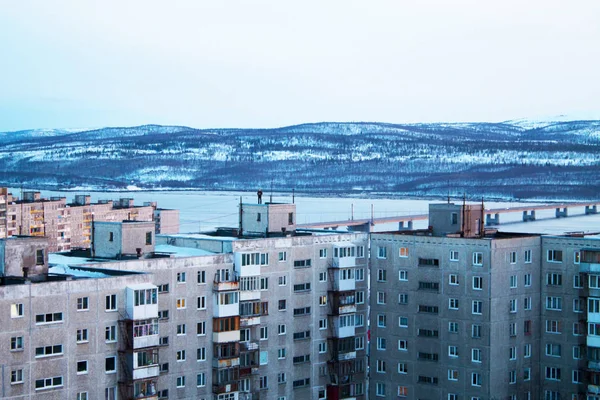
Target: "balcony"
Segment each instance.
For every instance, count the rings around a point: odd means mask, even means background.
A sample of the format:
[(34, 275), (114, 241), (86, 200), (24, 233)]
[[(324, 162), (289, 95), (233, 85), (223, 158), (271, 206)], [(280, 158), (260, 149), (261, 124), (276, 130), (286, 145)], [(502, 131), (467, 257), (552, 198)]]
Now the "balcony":
[(600, 323), (600, 313), (598, 313), (588, 312), (587, 317), (587, 322), (592, 323)]
[(225, 368), (236, 367), (240, 365), (240, 361), (239, 356), (235, 356), (237, 357), (227, 358), (213, 358), (213, 365), (211, 365), (215, 368), (220, 368), (218, 369)]
[(344, 268), (355, 267), (356, 265), (356, 257), (334, 257), (333, 260), (332, 267), (335, 268)]
[(133, 320), (137, 320), (158, 318), (158, 309), (157, 298), (158, 290), (157, 286), (148, 283), (144, 284), (131, 285), (126, 287), (126, 309), (128, 317)]
[(600, 372), (600, 361), (598, 361), (590, 360), (589, 362), (588, 360), (587, 368), (588, 370), (593, 371)]
[(240, 291), (240, 301), (245, 301), (260, 300), (261, 298), (261, 292), (258, 290), (249, 291), (243, 290), (244, 291)]
[(240, 377), (243, 376), (258, 375), (259, 373), (259, 367), (257, 366), (242, 366), (244, 367), (240, 367)]
[(260, 315), (258, 316), (241, 316), (240, 321), (240, 326), (242, 327), (246, 327), (258, 325), (260, 324)]
[(213, 342), (216, 343), (221, 343), (236, 342), (240, 340), (240, 333), (239, 329), (234, 331), (218, 332), (213, 332)]
[(229, 381), (231, 382), (221, 383), (217, 383), (213, 384), (213, 393), (218, 394), (228, 393), (233, 392), (237, 392), (238, 390), (238, 381)]
[(235, 274), (228, 280), (224, 280), (220, 278), (218, 273), (217, 273), (214, 280), (213, 285), (213, 290), (218, 292), (225, 291), (239, 291), (240, 288), (239, 279)]
[(133, 379), (135, 380), (146, 379), (158, 376), (160, 372), (159, 369), (159, 365), (149, 365), (151, 366), (141, 367), (137, 368), (133, 370)]
[(242, 341), (244, 342), (240, 342), (240, 345), (241, 351), (257, 351), (259, 348), (259, 343), (255, 341)]
[(586, 343), (588, 347), (594, 347), (599, 348), (600, 346), (600, 336), (588, 335), (587, 334)]
[(226, 305), (220, 304), (214, 306), (213, 311), (213, 316), (216, 318), (230, 317), (239, 315), (239, 303), (236, 303), (230, 304), (224, 304)]
[(587, 390), (588, 392), (588, 394), (596, 394), (594, 395), (600, 394), (600, 386), (596, 385), (588, 384)]
[(352, 273), (352, 278), (344, 279), (340, 274), (343, 270), (339, 271), (335, 271), (332, 284), (333, 288), (332, 287), (333, 291), (351, 291), (355, 290), (356, 286), (356, 282)]

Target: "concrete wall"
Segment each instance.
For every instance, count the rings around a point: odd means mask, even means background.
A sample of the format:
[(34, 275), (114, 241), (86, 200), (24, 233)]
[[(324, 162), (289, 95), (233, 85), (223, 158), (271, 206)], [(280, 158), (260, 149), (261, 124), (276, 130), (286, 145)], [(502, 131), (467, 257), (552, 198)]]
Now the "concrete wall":
[[(48, 270), (48, 256), (47, 252), (48, 242), (47, 238), (39, 237), (11, 237), (11, 238), (0, 240), (0, 244), (2, 256), (0, 259), (0, 275), (2, 275), (2, 270), (5, 276), (12, 276), (23, 277), (23, 268), (27, 266), (28, 272), (28, 276), (35, 279), (36, 276), (46, 274)], [(43, 250), (44, 254), (44, 260), (43, 264), (37, 264), (37, 250)]]
[(263, 235), (267, 232), (269, 225), (269, 206), (266, 204), (242, 204), (242, 228), (244, 234), (258, 234)]
[(179, 233), (180, 226), (179, 223), (179, 210), (156, 209), (154, 212), (154, 219), (156, 223), (156, 234), (174, 234)]
[[(95, 222), (93, 230), (94, 252), (97, 257), (113, 258), (123, 254), (135, 255), (140, 248), (143, 255), (153, 252), (155, 247), (154, 226), (153, 222)], [(149, 245), (146, 239), (149, 232), (151, 236), (151, 241)], [(114, 240), (110, 241), (111, 232)]]

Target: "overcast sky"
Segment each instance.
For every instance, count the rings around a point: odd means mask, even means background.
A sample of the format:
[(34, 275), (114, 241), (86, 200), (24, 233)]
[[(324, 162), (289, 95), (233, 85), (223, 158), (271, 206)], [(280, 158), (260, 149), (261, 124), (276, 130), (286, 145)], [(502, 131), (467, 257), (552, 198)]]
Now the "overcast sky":
[(527, 117), (535, 118), (562, 114), (600, 118), (600, 1), (507, 0), (503, 1), (460, 0), (364, 1), (195, 0), (161, 1), (58, 1), (0, 0), (0, 131), (34, 128), (65, 128), (138, 125), (148, 123), (185, 125), (200, 128), (237, 127), (275, 127), (307, 122), (330, 121), (378, 121), (394, 123), (444, 121), (499, 121)]

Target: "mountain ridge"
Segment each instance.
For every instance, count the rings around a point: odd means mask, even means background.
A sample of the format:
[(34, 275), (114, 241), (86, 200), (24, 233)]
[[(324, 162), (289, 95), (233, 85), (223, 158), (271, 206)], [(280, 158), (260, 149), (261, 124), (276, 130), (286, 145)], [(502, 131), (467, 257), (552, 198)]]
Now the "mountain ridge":
[(532, 122), (532, 128), (522, 121), (455, 123), (398, 124), (373, 122), (330, 122), (308, 123), (276, 128), (246, 129), (240, 128), (199, 129), (190, 127), (149, 124), (136, 127), (114, 127), (91, 129), (26, 130), (0, 133), (0, 183), (8, 186), (23, 185), (48, 189), (65, 189), (82, 186), (111, 190), (135, 186), (146, 189), (248, 190), (273, 185), (277, 190), (294, 188), (299, 191), (338, 193), (374, 192), (405, 196), (444, 195), (450, 187), (475, 197), (522, 198), (534, 197), (559, 198), (598, 198), (600, 194), (600, 120)]

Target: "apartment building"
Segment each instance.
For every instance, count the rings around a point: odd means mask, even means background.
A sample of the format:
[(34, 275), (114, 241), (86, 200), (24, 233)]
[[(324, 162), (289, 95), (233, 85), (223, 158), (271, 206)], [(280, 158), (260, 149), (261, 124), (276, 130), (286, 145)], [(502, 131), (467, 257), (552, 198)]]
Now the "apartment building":
[(541, 238), (537, 235), (501, 233), (483, 230), (480, 206), (463, 207), (451, 204), (430, 206), (430, 229), (422, 231), (375, 233), (371, 235), (371, 323), (370, 398), (444, 399), (538, 399), (540, 395), (540, 271)]
[[(0, 241), (22, 251), (2, 251), (11, 266), (0, 269), (0, 317), (9, 322), (0, 333), (0, 362), (3, 376), (1, 392), (6, 397), (101, 399), (179, 398), (184, 399), (362, 399), (366, 397), (367, 301), (368, 258), (366, 233), (334, 233), (312, 234), (295, 232), (295, 206), (264, 204), (261, 209), (262, 217), (274, 222), (282, 211), (280, 223), (245, 236), (236, 229), (199, 235), (154, 235), (154, 222), (95, 222), (92, 249), (52, 255), (42, 266), (37, 264), (38, 249), (44, 250), (46, 238), (11, 238)], [(247, 211), (241, 225), (248, 227), (257, 215)]]
[(121, 221), (125, 220), (148, 221), (155, 221), (155, 233), (177, 233), (179, 229), (179, 210), (170, 210), (158, 208), (156, 203), (146, 203), (142, 206), (135, 206), (132, 198), (122, 198), (117, 201), (107, 200), (91, 203), (91, 197), (87, 195), (76, 195), (73, 202), (68, 204), (65, 197), (42, 198), (40, 192), (30, 191), (25, 191), (20, 199), (8, 192), (8, 188), (0, 188), (0, 238), (8, 237), (16, 235), (45, 236), (49, 238), (49, 252), (67, 251), (73, 248), (89, 248), (93, 231), (92, 227), (94, 221)]

